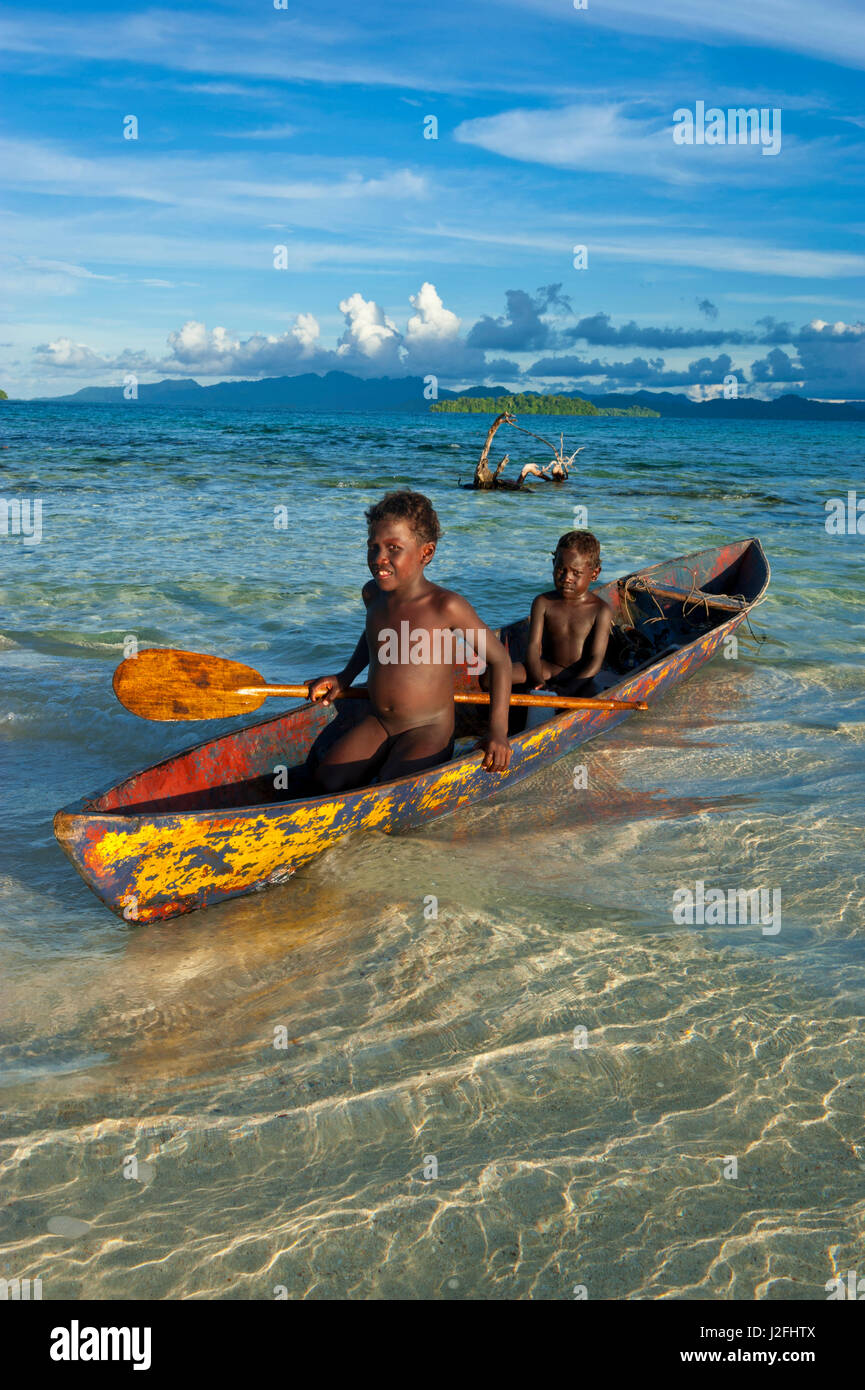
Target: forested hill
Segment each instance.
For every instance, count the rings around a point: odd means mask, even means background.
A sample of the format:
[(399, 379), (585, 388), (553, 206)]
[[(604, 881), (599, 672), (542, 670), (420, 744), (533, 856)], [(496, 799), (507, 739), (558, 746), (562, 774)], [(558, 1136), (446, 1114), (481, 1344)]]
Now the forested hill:
[[(225, 381), (204, 387), (192, 378), (170, 378), (156, 383), (141, 382), (134, 402), (124, 397), (123, 386), (87, 386), (70, 395), (40, 399), (58, 403), (90, 404), (115, 403), (126, 410), (137, 403), (157, 406), (232, 409), (277, 409), (304, 412), (390, 412), (425, 413), (429, 410), (428, 379), (420, 376), (397, 378), (358, 378), (349, 373), (333, 371), (321, 376), (310, 373), (297, 376)], [(682, 392), (604, 393), (585, 398), (577, 392), (546, 396), (536, 392), (514, 393), (500, 383), (477, 383), (459, 392), (440, 386), (435, 408), (462, 411), (468, 408), (482, 413), (501, 412), (501, 400), (510, 401), (509, 410), (524, 414), (539, 414), (551, 411), (584, 415), (621, 413), (699, 419), (865, 420), (865, 401), (821, 401), (790, 394), (770, 400), (742, 396), (737, 399), (717, 398), (696, 402)], [(542, 403), (556, 401), (555, 407)]]
[(430, 407), (430, 411), (445, 413), (491, 413), (496, 414), (507, 412), (516, 415), (632, 416), (647, 418), (660, 418), (660, 413), (641, 405), (609, 408), (599, 407), (589, 401), (577, 396), (519, 393), (514, 395), (504, 395), (496, 397), (463, 397), (437, 402)]

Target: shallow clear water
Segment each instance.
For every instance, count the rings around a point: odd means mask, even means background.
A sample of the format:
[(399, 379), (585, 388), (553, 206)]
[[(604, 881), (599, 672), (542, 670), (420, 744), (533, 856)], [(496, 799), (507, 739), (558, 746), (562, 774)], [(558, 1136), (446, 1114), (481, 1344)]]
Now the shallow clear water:
[[(861, 841), (865, 760), (863, 537), (826, 534), (824, 500), (864, 488), (861, 426), (584, 419), (538, 422), (541, 432), (588, 444), (571, 484), (517, 496), (464, 493), (486, 423), (477, 418), (174, 411), (131, 404), (125, 407), (3, 406), (0, 421), (0, 496), (43, 499), (42, 542), (0, 535), (0, 1126), (0, 1277), (42, 1276), (44, 1298), (310, 1297), (504, 1298), (639, 1297), (823, 1299), (827, 1279), (860, 1263), (865, 1221), (865, 967)], [(744, 535), (760, 535), (773, 569), (769, 600), (754, 616), (762, 644), (711, 664), (643, 715), (495, 800), (401, 838), (351, 836), (281, 889), (159, 926), (127, 927), (99, 904), (56, 847), (50, 822), (57, 807), (217, 728), (145, 725), (116, 705), (109, 682), (128, 636), (247, 660), (270, 679), (301, 679), (341, 665), (360, 631), (366, 505), (400, 484), (428, 492), (446, 529), (431, 576), (465, 593), (491, 625), (522, 615), (549, 575), (549, 552), (581, 503), (601, 540), (605, 576)], [(782, 930), (770, 936), (751, 924), (680, 926), (673, 919), (673, 893), (701, 881), (712, 887), (781, 890)], [(505, 441), (515, 463), (547, 454), (519, 434)], [(288, 506), (289, 530), (274, 529), (274, 507)], [(574, 789), (574, 765), (586, 764), (587, 788)]]

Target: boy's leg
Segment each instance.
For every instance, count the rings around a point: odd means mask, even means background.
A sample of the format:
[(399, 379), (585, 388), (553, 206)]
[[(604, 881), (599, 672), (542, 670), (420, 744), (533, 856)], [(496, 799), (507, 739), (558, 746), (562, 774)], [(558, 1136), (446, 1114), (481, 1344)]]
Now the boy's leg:
[(447, 761), (453, 756), (454, 734), (452, 725), (449, 720), (446, 725), (434, 724), (404, 731), (393, 738), (385, 759), (379, 770), (377, 779), (379, 783), (419, 772)]
[[(512, 690), (520, 690), (524, 687), (528, 688), (528, 676), (524, 663), (517, 661), (512, 661)], [(490, 678), (488, 667), (480, 674), (478, 682), (481, 690), (490, 691)]]
[(375, 715), (369, 714), (355, 726), (351, 728), (329, 749), (315, 769), (314, 780), (319, 791), (338, 792), (359, 786), (371, 779), (387, 750), (389, 735)]

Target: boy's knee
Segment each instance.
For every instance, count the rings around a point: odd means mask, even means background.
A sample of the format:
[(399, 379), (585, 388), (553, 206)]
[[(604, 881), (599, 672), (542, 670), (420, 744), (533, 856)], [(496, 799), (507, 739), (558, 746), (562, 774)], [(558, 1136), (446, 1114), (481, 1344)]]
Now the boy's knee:
[(348, 785), (350, 780), (344, 767), (338, 764), (320, 763), (315, 770), (313, 778), (317, 790), (324, 793), (334, 793), (344, 790)]

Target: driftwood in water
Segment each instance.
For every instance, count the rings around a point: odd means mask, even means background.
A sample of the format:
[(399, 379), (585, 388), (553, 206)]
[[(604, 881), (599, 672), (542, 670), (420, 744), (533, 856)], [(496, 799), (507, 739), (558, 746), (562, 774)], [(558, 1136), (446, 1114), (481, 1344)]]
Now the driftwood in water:
[[(568, 471), (574, 459), (584, 446), (566, 459), (564, 455), (563, 434), (558, 449), (540, 436), (517, 425), (515, 416), (504, 411), (494, 421), (490, 427), (476, 467), (471, 484), (459, 484), (465, 488), (486, 490), (497, 489), (531, 492), (535, 490), (524, 485), (524, 478), (533, 475), (547, 480), (548, 470), (552, 469), (552, 481), (566, 481), (569, 475)], [(496, 432), (502, 423), (506, 423), (548, 445), (555, 456), (543, 471), (532, 465), (525, 465), (518, 480), (506, 480), (500, 476), (509, 460), (509, 453), (504, 455), (494, 472), (489, 467), (489, 455), (492, 442)]]
[(491, 445), (496, 432), (502, 423), (515, 424), (515, 417), (507, 412), (498, 415), (490, 427), (479, 459), (475, 469), (474, 478), (471, 486), (475, 488), (487, 489), (502, 485), (498, 481), (503, 470), (509, 459), (509, 455), (505, 454), (493, 473), (490, 469), (488, 462)]

